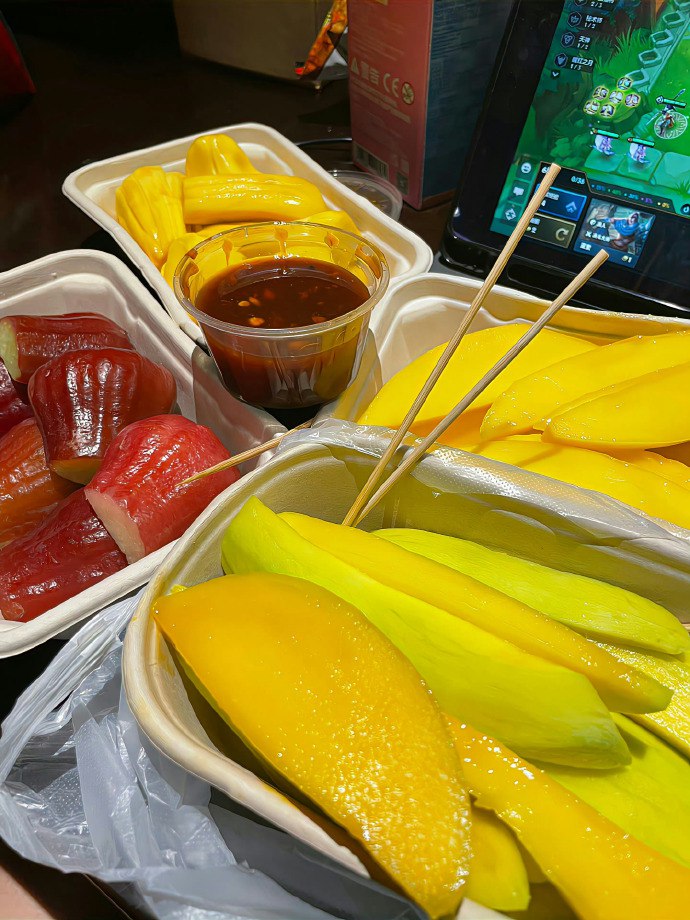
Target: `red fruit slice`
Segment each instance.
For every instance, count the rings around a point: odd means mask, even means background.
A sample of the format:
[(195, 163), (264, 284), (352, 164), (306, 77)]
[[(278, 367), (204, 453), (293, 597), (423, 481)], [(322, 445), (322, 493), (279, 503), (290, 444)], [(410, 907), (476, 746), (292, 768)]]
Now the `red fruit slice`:
[(79, 483), (87, 483), (98, 469), (109, 445), (118, 433), (133, 421), (171, 411), (176, 399), (176, 384), (170, 372), (133, 351), (103, 348), (66, 353), (46, 363), (34, 373), (29, 384), (29, 397), (42, 435), (50, 469), (59, 475)]
[(29, 532), (63, 499), (75, 490), (76, 485), (57, 476), (50, 471), (45, 456), (41, 434), (34, 419), (27, 419), (16, 425), (0, 439), (0, 546)]
[(91, 505), (130, 562), (134, 562), (180, 536), (214, 497), (240, 477), (235, 468), (218, 472), (189, 485), (179, 486), (180, 481), (229, 457), (228, 452), (211, 430), (180, 416), (170, 415), (152, 418), (129, 425), (115, 440), (107, 452), (101, 468), (85, 491)]
[(0, 437), (21, 421), (32, 417), (33, 413), (29, 405), (21, 397), (3, 361), (0, 358)]
[(125, 331), (110, 319), (96, 313), (73, 313), (54, 316), (8, 316), (0, 320), (0, 355), (14, 380), (27, 383), (34, 372), (47, 361), (65, 352), (104, 347), (133, 349)]
[(66, 500), (28, 534), (0, 550), (0, 613), (6, 619), (27, 622), (126, 566), (126, 559), (92, 510), (84, 495), (84, 490), (80, 489)]

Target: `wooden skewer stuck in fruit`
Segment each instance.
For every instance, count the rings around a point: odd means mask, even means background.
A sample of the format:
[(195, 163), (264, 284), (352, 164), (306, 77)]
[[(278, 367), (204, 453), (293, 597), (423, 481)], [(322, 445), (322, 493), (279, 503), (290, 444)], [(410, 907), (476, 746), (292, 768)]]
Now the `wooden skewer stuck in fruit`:
[(420, 460), (423, 456), (484, 389), (489, 385), (532, 340), (554, 316), (591, 277), (609, 256), (604, 250), (600, 250), (552, 303), (544, 313), (503, 357), (491, 368), (437, 426), (405, 457), (401, 463), (381, 485), (353, 520), (352, 510), (363, 505), (357, 500), (344, 522), (356, 525), (370, 512), (404, 474)]
[(344, 525), (351, 526), (361, 519), (361, 512), (375, 489), (386, 467), (403, 440), (430, 393), (440, 377), (513, 253), (561, 169), (558, 164), (553, 163), (545, 174), (539, 186), (472, 302), (468, 311), (454, 335), (448, 343), (437, 363), (400, 426), (394, 434), (390, 442), (343, 521)]
[(300, 425), (273, 438), (268, 441), (234, 456), (229, 459), (197, 473), (177, 484), (180, 486), (190, 484), (214, 473), (234, 467), (263, 453), (279, 445), (285, 437), (298, 431), (309, 428), (312, 424), (312, 420), (308, 420)]

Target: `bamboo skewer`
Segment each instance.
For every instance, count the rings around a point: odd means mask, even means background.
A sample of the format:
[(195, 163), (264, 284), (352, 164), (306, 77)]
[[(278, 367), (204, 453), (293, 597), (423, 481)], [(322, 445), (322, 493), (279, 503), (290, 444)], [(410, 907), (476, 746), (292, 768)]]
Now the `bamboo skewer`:
[(178, 483), (179, 486), (190, 484), (215, 473), (237, 466), (246, 461), (258, 456), (268, 450), (278, 446), (284, 438), (296, 432), (310, 427), (312, 423), (312, 419), (294, 428), (277, 436), (270, 440), (245, 451), (217, 464), (212, 467), (202, 470)]
[(375, 489), (386, 467), (407, 434), (417, 415), (466, 333), (479, 310), (505, 267), (560, 170), (560, 166), (554, 163), (549, 167), (532, 198), (471, 304), (467, 313), (454, 335), (448, 343), (432, 372), (382, 455), (343, 521), (344, 526), (353, 526), (360, 518), (360, 513)]
[[(535, 337), (541, 330), (568, 301), (589, 279), (609, 256), (604, 250), (600, 250), (552, 303), (545, 312), (518, 341), (474, 386), (467, 394), (429, 434), (411, 450), (401, 463), (379, 487), (357, 515), (354, 524), (359, 523), (378, 503), (404, 474), (421, 459), (426, 452), (474, 400), (510, 363)], [(355, 502), (353, 509), (362, 503)]]

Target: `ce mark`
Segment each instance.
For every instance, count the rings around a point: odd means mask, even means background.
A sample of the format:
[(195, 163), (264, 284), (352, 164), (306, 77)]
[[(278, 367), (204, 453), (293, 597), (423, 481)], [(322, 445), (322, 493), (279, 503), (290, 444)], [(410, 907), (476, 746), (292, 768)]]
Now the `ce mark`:
[(400, 98), (399, 85), (400, 87), (400, 79), (397, 77), (392, 77), (391, 73), (386, 72), (383, 77), (383, 85), (385, 92), (397, 98)]

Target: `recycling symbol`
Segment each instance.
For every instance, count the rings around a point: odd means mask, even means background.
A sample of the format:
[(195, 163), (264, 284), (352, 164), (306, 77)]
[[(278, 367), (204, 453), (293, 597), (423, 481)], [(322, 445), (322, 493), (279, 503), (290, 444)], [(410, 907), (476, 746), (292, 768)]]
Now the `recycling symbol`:
[(404, 103), (411, 105), (414, 101), (415, 95), (414, 90), (412, 86), (409, 82), (405, 82), (402, 86), (401, 92), (402, 98)]

